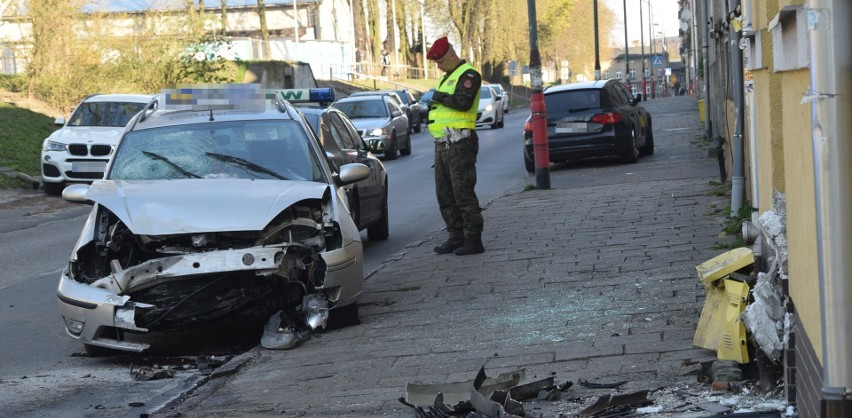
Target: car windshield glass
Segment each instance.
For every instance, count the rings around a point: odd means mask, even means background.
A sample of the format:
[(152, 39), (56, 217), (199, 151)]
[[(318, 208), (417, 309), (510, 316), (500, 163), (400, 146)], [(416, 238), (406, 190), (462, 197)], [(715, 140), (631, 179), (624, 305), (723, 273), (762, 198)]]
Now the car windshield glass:
[(601, 108), (601, 94), (602, 90), (577, 90), (573, 91), (568, 91), (550, 94), (545, 95), (545, 106), (549, 113), (553, 111), (558, 113), (569, 112), (573, 112), (585, 110)]
[(497, 85), (492, 85), (491, 87), (494, 89), (497, 94), (502, 94), (503, 90), (501, 86)]
[(334, 107), (340, 110), (351, 119), (368, 118), (388, 118), (388, 113), (387, 108), (382, 100), (352, 100), (354, 101), (339, 102), (334, 105)]
[(186, 178), (199, 178), (280, 179), (310, 181), (322, 181), (322, 172), (310, 146), (305, 132), (297, 122), (290, 120), (262, 120), (258, 121), (241, 121), (169, 126), (130, 132), (121, 140), (107, 178), (118, 180), (152, 180)]
[(140, 111), (145, 105), (144, 103), (122, 102), (84, 102), (75, 110), (68, 123), (69, 126), (88, 126), (111, 127), (124, 127), (134, 115)]
[(481, 89), (480, 98), (483, 99), (487, 99), (491, 98), (491, 89), (489, 88), (483, 88)]

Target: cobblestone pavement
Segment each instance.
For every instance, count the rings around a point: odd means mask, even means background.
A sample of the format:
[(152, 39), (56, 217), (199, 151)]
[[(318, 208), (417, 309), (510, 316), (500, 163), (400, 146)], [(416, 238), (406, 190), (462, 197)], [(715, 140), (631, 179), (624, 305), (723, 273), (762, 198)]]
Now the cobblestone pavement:
[[(289, 351), (253, 350), (243, 355), (234, 368), (223, 371), (174, 410), (159, 413), (186, 416), (414, 416), (411, 410), (399, 403), (408, 382), (443, 383), (471, 379), (483, 365), (489, 375), (525, 367), (527, 379), (555, 376), (557, 382), (586, 380), (599, 382), (628, 381), (620, 391), (653, 390), (696, 381), (697, 363), (715, 359), (714, 352), (693, 347), (692, 340), (705, 295), (697, 279), (694, 266), (725, 251), (713, 248), (722, 229), (726, 198), (715, 194), (719, 166), (700, 145), (702, 130), (694, 97), (674, 97), (644, 102), (653, 117), (656, 152), (634, 164), (600, 161), (553, 165), (550, 190), (514, 191), (490, 203), (485, 211), (484, 254), (463, 257), (433, 254), (432, 248), (446, 238), (440, 233), (396, 256), (368, 278), (360, 309), (362, 324), (326, 332)], [(572, 416), (606, 392), (574, 386), (558, 400), (526, 403), (528, 412), (542, 416)]]

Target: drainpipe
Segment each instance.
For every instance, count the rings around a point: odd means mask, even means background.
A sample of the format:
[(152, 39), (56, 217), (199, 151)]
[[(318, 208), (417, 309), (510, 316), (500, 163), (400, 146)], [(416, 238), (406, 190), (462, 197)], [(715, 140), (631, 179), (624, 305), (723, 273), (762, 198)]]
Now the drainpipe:
[(847, 41), (852, 37), (848, 24), (852, 16), (852, 6), (848, 0), (809, 0), (807, 10), (810, 39), (811, 91), (804, 98), (810, 101), (811, 113), (819, 284), (820, 288), (823, 343), (823, 407), (822, 416), (829, 417), (849, 416), (852, 406), (852, 357), (852, 280), (852, 211), (852, 147), (848, 135), (852, 126), (852, 105), (849, 93), (852, 89), (852, 59)]
[(703, 64), (704, 92), (704, 98), (705, 130), (704, 135), (706, 139), (710, 139), (712, 136), (712, 123), (710, 119), (710, 91), (709, 68), (709, 45), (710, 41), (709, 32), (709, 11), (708, 4), (710, 0), (704, 0), (704, 13), (703, 17), (704, 23), (703, 46), (702, 51), (704, 63)]
[(743, 204), (744, 190), (744, 151), (743, 138), (744, 120), (743, 101), (744, 91), (743, 86), (744, 82), (743, 59), (740, 44), (742, 32), (741, 27), (737, 28), (731, 14), (731, 10), (737, 12), (740, 8), (740, 0), (733, 0), (731, 8), (728, 12), (726, 18), (730, 20), (729, 24), (731, 29), (730, 34), (731, 66), (731, 76), (733, 84), (733, 93), (736, 110), (736, 117), (735, 130), (732, 140), (732, 164), (733, 162), (731, 201), (731, 216), (736, 216)]

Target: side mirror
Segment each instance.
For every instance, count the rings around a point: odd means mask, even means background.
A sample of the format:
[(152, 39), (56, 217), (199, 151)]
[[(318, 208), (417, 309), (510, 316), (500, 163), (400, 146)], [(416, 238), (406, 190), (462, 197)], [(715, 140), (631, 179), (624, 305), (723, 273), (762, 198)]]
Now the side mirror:
[(92, 205), (94, 202), (86, 198), (86, 194), (89, 188), (89, 186), (85, 184), (74, 184), (66, 187), (62, 192), (62, 198), (68, 202), (86, 204)]
[(346, 164), (340, 167), (339, 173), (336, 177), (342, 185), (351, 184), (365, 179), (370, 176), (370, 169), (365, 164), (357, 163), (349, 163), (351, 164)]
[(395, 110), (395, 111), (392, 112), (392, 116), (394, 117), (398, 117), (402, 115), (403, 113), (400, 111)]
[(65, 124), (65, 120), (64, 117), (59, 117), (55, 119), (54, 124), (58, 126), (62, 126)]
[(642, 99), (643, 95), (641, 93), (637, 93), (634, 97), (633, 104), (636, 104), (642, 101)]

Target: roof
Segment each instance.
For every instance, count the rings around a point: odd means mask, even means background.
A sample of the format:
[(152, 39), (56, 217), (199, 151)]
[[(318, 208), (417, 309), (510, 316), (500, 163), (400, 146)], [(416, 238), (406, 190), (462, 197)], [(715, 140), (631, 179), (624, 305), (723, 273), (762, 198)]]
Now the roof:
[(95, 94), (84, 99), (85, 102), (124, 102), (143, 103), (147, 103), (155, 97), (155, 95), (131, 94)]
[(549, 86), (543, 93), (549, 93), (567, 91), (573, 90), (592, 89), (600, 89), (604, 87), (608, 82), (618, 80), (609, 79), (611, 80), (606, 80), (588, 81), (568, 84), (558, 85)]

